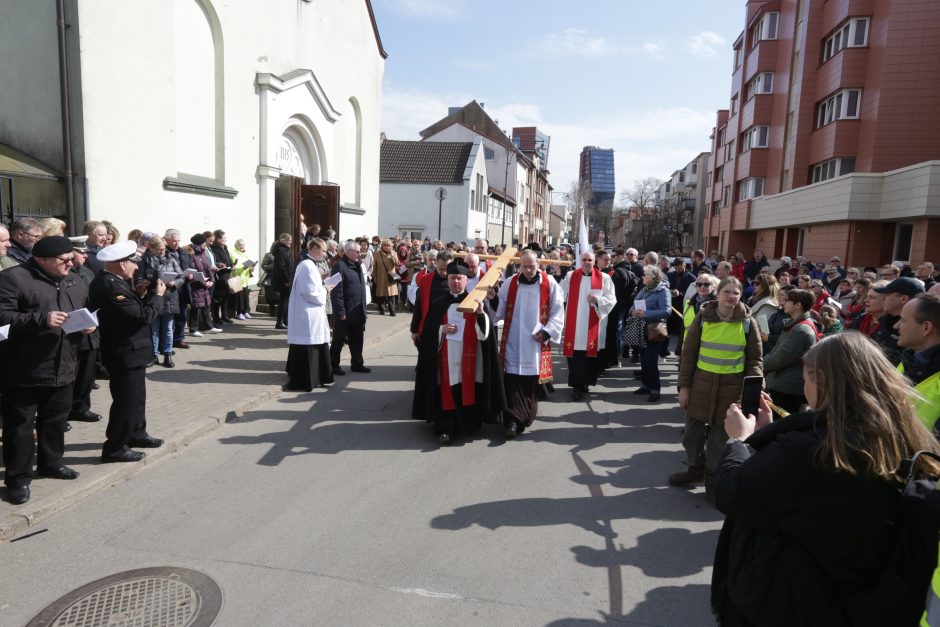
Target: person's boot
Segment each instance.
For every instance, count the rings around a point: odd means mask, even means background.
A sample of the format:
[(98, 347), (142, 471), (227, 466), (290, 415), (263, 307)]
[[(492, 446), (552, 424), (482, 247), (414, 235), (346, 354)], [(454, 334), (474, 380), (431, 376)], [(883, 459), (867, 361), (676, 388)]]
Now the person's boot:
[(389, 298), (387, 302), (390, 316), (396, 316), (395, 306), (394, 302), (396, 302), (391, 298)]
[(671, 485), (683, 487), (702, 482), (705, 479), (704, 466), (689, 466), (686, 471), (675, 473), (668, 477), (668, 481)]
[(712, 473), (705, 473), (704, 477), (705, 493), (706, 497), (712, 506), (716, 508), (716, 499), (714, 491), (715, 481), (715, 475)]
[(164, 360), (162, 366), (166, 368), (171, 368), (175, 367), (175, 364), (171, 354), (167, 353), (164, 356)]

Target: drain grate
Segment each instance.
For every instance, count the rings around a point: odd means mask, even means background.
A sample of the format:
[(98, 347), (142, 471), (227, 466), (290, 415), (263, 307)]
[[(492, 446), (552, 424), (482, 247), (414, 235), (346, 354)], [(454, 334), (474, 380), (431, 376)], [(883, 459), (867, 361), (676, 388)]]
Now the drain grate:
[(197, 571), (175, 567), (158, 567), (122, 572), (87, 584), (54, 602), (28, 623), (27, 627), (206, 627), (212, 624), (220, 612), (222, 604), (221, 589), (211, 578)]

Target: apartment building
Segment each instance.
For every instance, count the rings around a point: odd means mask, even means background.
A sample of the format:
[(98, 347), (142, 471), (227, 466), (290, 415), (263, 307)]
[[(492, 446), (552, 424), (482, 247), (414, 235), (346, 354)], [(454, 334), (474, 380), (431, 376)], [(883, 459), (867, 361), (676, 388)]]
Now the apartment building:
[(940, 259), (940, 113), (934, 103), (940, 91), (940, 4), (924, 0), (748, 0), (744, 30), (734, 43), (729, 109), (718, 111), (708, 169), (712, 178), (703, 230), (706, 250), (718, 249), (724, 254), (761, 247), (768, 256), (805, 255), (818, 260), (837, 254), (852, 265), (875, 265), (897, 260), (914, 263)]

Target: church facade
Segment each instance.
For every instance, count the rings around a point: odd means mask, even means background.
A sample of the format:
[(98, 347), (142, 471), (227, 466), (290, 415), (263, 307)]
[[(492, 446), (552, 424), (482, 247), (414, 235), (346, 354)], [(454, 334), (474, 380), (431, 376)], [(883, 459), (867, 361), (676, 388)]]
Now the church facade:
[[(297, 225), (297, 198), (277, 199), (278, 180), (293, 176), (307, 189), (330, 188), (338, 209), (337, 224), (325, 224), (350, 237), (376, 231), (378, 215), (381, 87), (385, 57), (370, 1), (272, 0), (264, 3), (176, 0), (156, 3), (139, 0), (60, 1), (66, 28), (57, 28), (56, 3), (10, 0), (0, 38), (0, 54), (12, 80), (0, 92), (0, 151), (32, 165), (33, 179), (0, 170), (4, 182), (3, 219), (35, 212), (62, 217), (75, 232), (86, 219), (110, 219), (123, 234), (134, 228), (160, 232), (169, 227), (180, 228), (185, 238), (198, 231), (221, 228), (233, 239), (245, 238), (251, 255), (265, 251), (281, 230)], [(35, 193), (38, 179), (44, 180), (44, 191)]]

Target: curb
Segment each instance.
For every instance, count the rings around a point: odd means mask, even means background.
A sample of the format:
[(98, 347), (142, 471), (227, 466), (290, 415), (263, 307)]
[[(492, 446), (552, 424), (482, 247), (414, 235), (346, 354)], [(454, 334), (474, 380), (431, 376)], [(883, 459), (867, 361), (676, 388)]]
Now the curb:
[[(192, 420), (190, 429), (177, 431), (171, 439), (167, 439), (162, 447), (147, 452), (147, 457), (140, 462), (129, 464), (114, 464), (112, 472), (83, 484), (55, 498), (29, 502), (24, 508), (28, 511), (9, 513), (0, 520), (0, 543), (12, 540), (17, 536), (32, 529), (46, 520), (104, 489), (125, 481), (164, 459), (181, 452), (190, 444), (219, 429), (227, 422), (234, 422), (239, 415), (267, 402), (281, 397), (285, 393), (278, 387), (254, 396), (221, 414), (213, 414), (201, 419)], [(364, 348), (373, 347), (408, 329), (406, 325), (402, 328), (390, 328), (368, 338), (364, 344)]]

